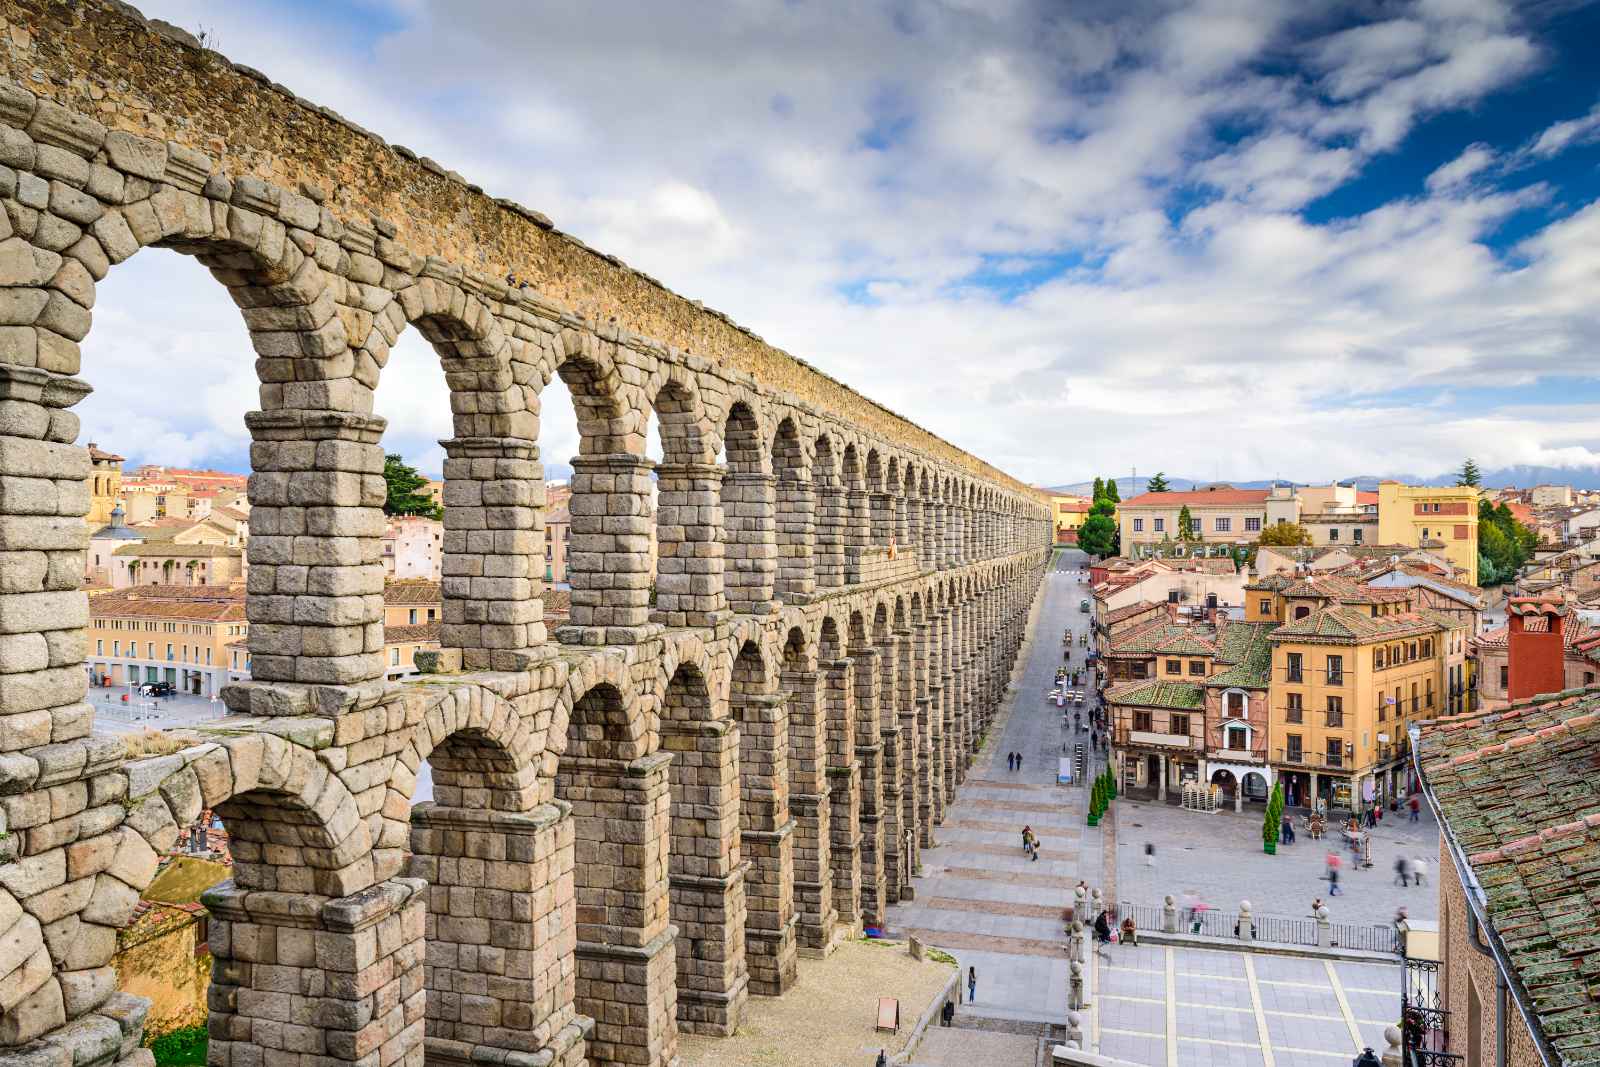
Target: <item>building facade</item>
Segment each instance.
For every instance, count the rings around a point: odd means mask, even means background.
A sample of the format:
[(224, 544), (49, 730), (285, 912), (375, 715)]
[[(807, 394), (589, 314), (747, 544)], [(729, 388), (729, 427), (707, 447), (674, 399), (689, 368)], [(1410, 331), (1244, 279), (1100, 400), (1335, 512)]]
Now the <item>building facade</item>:
[(1431, 549), (1447, 557), (1464, 575), (1469, 585), (1478, 583), (1478, 490), (1470, 486), (1438, 487), (1417, 487), (1386, 480), (1379, 487), (1379, 540), (1384, 544), (1400, 544)]
[(1211, 543), (1241, 544), (1256, 541), (1267, 521), (1269, 490), (1239, 490), (1225, 485), (1190, 491), (1140, 494), (1120, 503), (1118, 511), (1119, 525), (1124, 551), (1134, 544), (1180, 539), (1180, 516), (1186, 507), (1194, 524), (1193, 540)]
[(87, 667), (92, 687), (120, 689), (164, 681), (184, 694), (215, 698), (231, 680), (232, 645), (249, 636), (242, 586), (197, 588), (193, 586), (145, 585), (138, 588), (101, 592), (90, 598)]

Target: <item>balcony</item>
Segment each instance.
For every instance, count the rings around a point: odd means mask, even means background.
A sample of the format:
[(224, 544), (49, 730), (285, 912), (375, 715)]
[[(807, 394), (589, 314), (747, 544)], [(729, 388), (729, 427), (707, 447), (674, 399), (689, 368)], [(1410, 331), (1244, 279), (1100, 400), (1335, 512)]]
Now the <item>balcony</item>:
[(1331, 686), (1342, 686), (1344, 683), (1344, 675), (1342, 669), (1329, 669), (1326, 673), (1326, 683)]
[(1286, 668), (1286, 681), (1290, 683), (1302, 683), (1304, 679), (1302, 667), (1291, 665)]
[(1305, 767), (1311, 769), (1322, 769), (1337, 770), (1353, 765), (1353, 761), (1346, 759), (1342, 754), (1311, 752), (1300, 750), (1278, 749), (1276, 762), (1283, 765)]
[(1194, 747), (1192, 739), (1188, 734), (1179, 735), (1133, 730), (1126, 732), (1124, 744), (1139, 745), (1172, 749), (1190, 749)]
[(1331, 728), (1343, 728), (1343, 713), (1330, 711), (1326, 713), (1326, 727)]

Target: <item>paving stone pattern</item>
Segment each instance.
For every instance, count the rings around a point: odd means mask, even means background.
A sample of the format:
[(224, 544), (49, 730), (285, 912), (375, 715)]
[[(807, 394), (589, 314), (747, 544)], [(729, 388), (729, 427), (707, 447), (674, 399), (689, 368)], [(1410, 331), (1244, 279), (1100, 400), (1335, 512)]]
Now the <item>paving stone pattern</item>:
[(1093, 1039), (1100, 1054), (1152, 1067), (1342, 1067), (1364, 1048), (1385, 1050), (1384, 1029), (1397, 1023), (1401, 1006), (1399, 965), (1357, 963), (1221, 950), (1204, 950), (1146, 944), (1134, 947), (1113, 945), (1097, 955), (1098, 990), (1090, 1011)]

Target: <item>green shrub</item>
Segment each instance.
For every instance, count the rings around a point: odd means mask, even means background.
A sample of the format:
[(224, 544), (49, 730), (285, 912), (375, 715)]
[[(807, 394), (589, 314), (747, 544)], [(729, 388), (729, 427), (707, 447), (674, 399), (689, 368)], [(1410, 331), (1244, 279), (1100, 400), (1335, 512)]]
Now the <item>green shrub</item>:
[(172, 1031), (157, 1038), (150, 1045), (157, 1067), (190, 1067), (195, 1064), (201, 1067), (207, 1063), (208, 1033), (205, 1025)]

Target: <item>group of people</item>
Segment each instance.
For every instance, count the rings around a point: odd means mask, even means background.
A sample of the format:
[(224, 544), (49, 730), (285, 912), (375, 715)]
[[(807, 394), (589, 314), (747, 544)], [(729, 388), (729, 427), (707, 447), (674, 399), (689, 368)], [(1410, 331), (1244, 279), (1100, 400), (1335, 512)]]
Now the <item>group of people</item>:
[(1020, 752), (1010, 752), (1008, 755), (1008, 769), (1012, 771), (1016, 771), (1020, 770), (1022, 763), (1022, 756)]
[(1101, 910), (1094, 920), (1093, 927), (1097, 942), (1102, 945), (1116, 941), (1125, 946), (1136, 947), (1138, 934), (1137, 927), (1131, 912), (1117, 925), (1115, 912), (1108, 908)]
[(1022, 830), (1022, 845), (1024, 854), (1030, 857), (1031, 861), (1037, 861), (1041, 842), (1029, 826), (1024, 826)]

